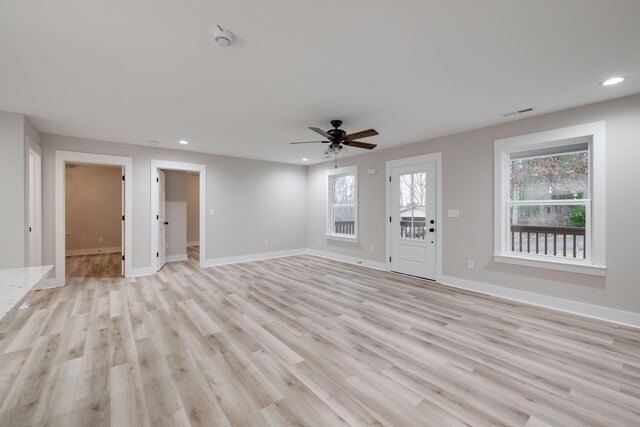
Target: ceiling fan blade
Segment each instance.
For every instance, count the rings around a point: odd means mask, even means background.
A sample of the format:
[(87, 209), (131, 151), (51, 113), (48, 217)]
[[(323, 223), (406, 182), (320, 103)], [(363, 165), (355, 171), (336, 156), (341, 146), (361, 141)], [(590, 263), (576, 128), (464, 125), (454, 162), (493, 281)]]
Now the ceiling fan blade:
[(342, 144), (350, 147), (354, 147), (366, 149), (372, 149), (376, 147), (378, 145), (374, 144), (357, 141), (343, 141)]
[(306, 141), (302, 142), (292, 142), (288, 144), (298, 144), (315, 143), (327, 143), (330, 141)]
[(374, 129), (367, 129), (369, 130), (365, 130), (346, 135), (345, 138), (346, 140), (351, 141), (358, 139), (363, 138), (379, 135), (379, 133)]
[(321, 129), (320, 129), (316, 127), (309, 127), (309, 129), (329, 139), (329, 140), (333, 140), (334, 138), (329, 134)]

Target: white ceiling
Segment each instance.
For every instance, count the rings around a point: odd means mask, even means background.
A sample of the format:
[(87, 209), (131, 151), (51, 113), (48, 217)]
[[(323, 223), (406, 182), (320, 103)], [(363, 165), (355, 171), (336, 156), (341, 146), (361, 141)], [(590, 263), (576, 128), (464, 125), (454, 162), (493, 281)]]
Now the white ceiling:
[[(156, 139), (163, 147), (295, 163), (308, 156), (310, 163), (319, 162), (324, 148), (319, 144), (291, 145), (287, 142), (319, 139), (306, 126), (330, 128), (329, 119), (342, 119), (347, 132), (375, 127), (381, 135), (366, 140), (385, 148), (511, 120), (501, 114), (531, 106), (539, 114), (640, 92), (640, 1), (636, 0), (444, 0), (436, 1), (414, 0), (378, 1), (363, 0), (179, 1), (172, 0), (48, 1), (0, 0), (0, 110), (26, 113), (41, 132), (145, 145)], [(213, 43), (211, 32), (217, 22), (237, 34), (238, 45), (224, 49)], [(628, 79), (616, 87), (602, 87), (598, 83), (613, 75), (623, 75)], [(191, 141), (187, 147), (178, 145), (179, 138)], [(352, 147), (350, 155), (364, 151)]]

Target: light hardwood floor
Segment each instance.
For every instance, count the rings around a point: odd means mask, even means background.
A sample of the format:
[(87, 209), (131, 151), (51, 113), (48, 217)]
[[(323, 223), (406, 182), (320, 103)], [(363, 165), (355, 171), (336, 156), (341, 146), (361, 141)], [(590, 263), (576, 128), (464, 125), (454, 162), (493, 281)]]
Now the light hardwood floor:
[(115, 278), (122, 277), (121, 264), (121, 252), (115, 252), (113, 253), (106, 253), (86, 255), (71, 256), (67, 256), (65, 262), (65, 274), (67, 278)]
[(529, 306), (311, 256), (300, 256), (200, 269), (195, 261), (167, 264), (159, 274), (135, 279), (97, 279), (75, 280), (64, 288), (40, 291), (31, 298), (32, 305), (0, 328), (0, 424), (4, 426), (199, 425), (269, 426), (296, 425), (331, 426), (347, 425), (444, 426), (454, 425), (565, 426), (590, 425), (613, 426), (640, 426), (640, 330)]

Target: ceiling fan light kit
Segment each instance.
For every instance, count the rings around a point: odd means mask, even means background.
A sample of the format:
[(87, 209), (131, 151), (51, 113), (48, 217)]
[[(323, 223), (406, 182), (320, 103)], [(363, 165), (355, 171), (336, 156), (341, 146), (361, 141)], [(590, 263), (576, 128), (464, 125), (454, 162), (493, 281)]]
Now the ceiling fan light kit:
[(230, 31), (223, 28), (219, 25), (217, 25), (217, 29), (213, 30), (213, 37), (215, 42), (219, 45), (223, 47), (230, 46), (234, 42), (235, 38), (234, 34)]

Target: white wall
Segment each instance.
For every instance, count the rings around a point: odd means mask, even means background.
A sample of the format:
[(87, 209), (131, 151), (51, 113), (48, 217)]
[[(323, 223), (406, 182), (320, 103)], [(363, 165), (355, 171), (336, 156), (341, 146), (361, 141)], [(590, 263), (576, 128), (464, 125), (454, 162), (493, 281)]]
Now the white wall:
[[(443, 213), (450, 209), (460, 209), (460, 218), (445, 218), (439, 228), (443, 235), (443, 275), (633, 312), (640, 313), (640, 290), (637, 267), (640, 260), (640, 227), (638, 219), (640, 212), (640, 169), (640, 95), (633, 96), (444, 137), (343, 159), (339, 166), (359, 165), (359, 243), (352, 243), (324, 240), (326, 195), (325, 172), (333, 164), (327, 163), (308, 167), (308, 215), (307, 244), (310, 248), (382, 263), (386, 262), (385, 161), (441, 151), (443, 160)], [(607, 274), (605, 278), (493, 262), (493, 144), (497, 139), (591, 122), (606, 120), (607, 206)], [(467, 270), (468, 259), (475, 260), (475, 270)], [(375, 176), (366, 174), (369, 168), (377, 168)], [(374, 246), (374, 254), (369, 253), (368, 246)], [(382, 134), (380, 140), (393, 137)]]
[(166, 240), (168, 247), (166, 253), (167, 257), (186, 256), (187, 238), (187, 173), (179, 171), (165, 171), (165, 214), (168, 225), (166, 225)]
[[(150, 163), (152, 159), (205, 164), (207, 169), (207, 211), (215, 208), (215, 216), (207, 216), (207, 260), (277, 251), (306, 248), (306, 168), (301, 166), (204, 154), (185, 151), (164, 149), (44, 134), (42, 138), (43, 158), (43, 228), (44, 262), (51, 264), (54, 260), (54, 194), (55, 150), (62, 150), (131, 157), (133, 161), (133, 232), (132, 267), (137, 269), (150, 267), (150, 228), (151, 224), (150, 201)], [(263, 245), (264, 239), (269, 241), (268, 248)]]
[(192, 174), (188, 173), (187, 176), (187, 242), (199, 242), (199, 174)]
[(121, 248), (122, 220), (122, 167), (87, 165), (67, 165), (66, 170), (65, 231), (68, 236), (66, 243), (67, 254), (91, 253), (101, 252), (106, 249), (113, 248)]

